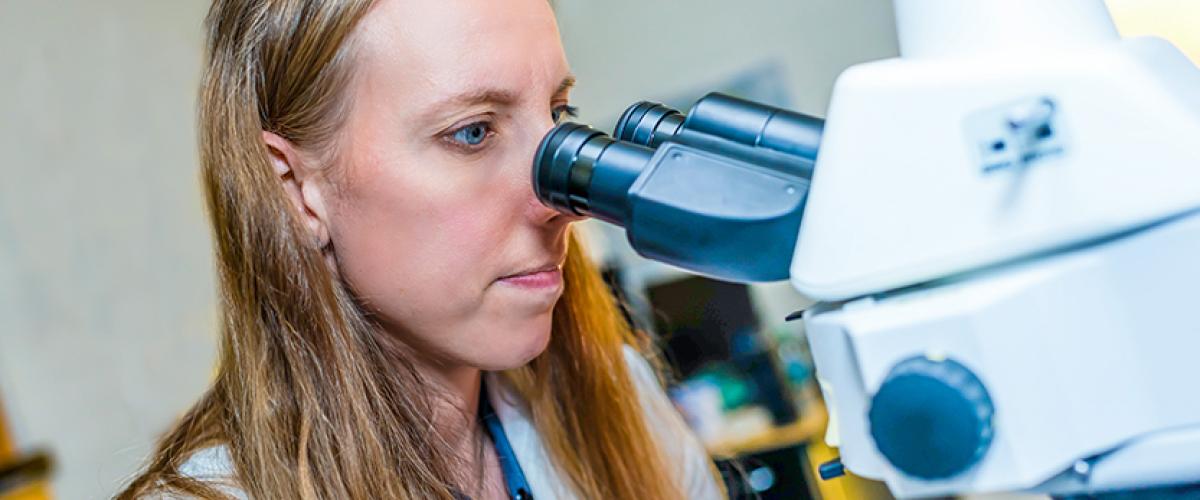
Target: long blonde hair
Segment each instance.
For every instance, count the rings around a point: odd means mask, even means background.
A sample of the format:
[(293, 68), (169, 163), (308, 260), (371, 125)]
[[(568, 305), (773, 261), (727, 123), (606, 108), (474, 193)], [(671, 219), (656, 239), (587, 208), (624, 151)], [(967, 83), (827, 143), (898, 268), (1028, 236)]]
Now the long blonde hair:
[[(213, 386), (161, 441), (148, 466), (118, 497), (135, 498), (160, 491), (210, 498), (224, 497), (213, 485), (182, 474), (179, 467), (196, 451), (219, 443), (228, 447), (240, 488), (253, 498), (343, 499), (347, 498), (452, 499), (455, 477), (446, 444), (432, 434), (430, 393), (414, 367), (379, 335), (343, 283), (334, 276), (299, 221), (270, 165), (261, 132), (272, 131), (308, 151), (332, 149), (345, 109), (355, 50), (351, 32), (372, 6), (372, 0), (215, 0), (207, 17), (207, 56), (199, 103), (202, 178), (214, 235), (222, 314), (219, 371)], [(552, 337), (546, 352), (526, 366), (503, 374), (528, 403), (533, 421), (556, 465), (583, 498), (680, 498), (661, 449), (647, 427), (623, 353), (623, 345), (646, 346), (626, 325), (605, 285), (572, 238), (564, 271), (565, 291), (554, 311)]]

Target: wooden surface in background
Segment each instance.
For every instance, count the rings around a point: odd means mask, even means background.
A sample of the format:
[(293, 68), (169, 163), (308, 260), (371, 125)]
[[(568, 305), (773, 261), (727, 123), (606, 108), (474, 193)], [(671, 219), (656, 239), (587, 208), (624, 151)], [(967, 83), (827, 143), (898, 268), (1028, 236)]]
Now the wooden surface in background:
[(805, 405), (800, 419), (790, 424), (769, 428), (748, 436), (740, 436), (735, 439), (721, 439), (708, 445), (710, 454), (722, 457), (732, 457), (751, 454), (804, 443), (820, 437), (824, 433), (828, 418), (824, 404), (819, 401), (813, 401)]
[(792, 424), (769, 429), (751, 436), (744, 436), (734, 440), (726, 440), (708, 445), (711, 454), (721, 457), (736, 457), (804, 443), (808, 461), (812, 469), (807, 476), (814, 494), (822, 500), (894, 500), (884, 483), (861, 478), (847, 471), (846, 475), (832, 480), (820, 480), (817, 470), (820, 464), (838, 457), (837, 451), (827, 446), (823, 440), (829, 420), (826, 407), (814, 393), (804, 405), (801, 418)]

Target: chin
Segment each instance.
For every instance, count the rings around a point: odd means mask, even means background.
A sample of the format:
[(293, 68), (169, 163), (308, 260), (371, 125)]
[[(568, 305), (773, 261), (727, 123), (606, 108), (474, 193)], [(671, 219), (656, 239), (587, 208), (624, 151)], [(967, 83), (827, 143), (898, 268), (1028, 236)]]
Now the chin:
[(504, 328), (496, 330), (500, 335), (487, 345), (488, 350), (482, 353), (484, 358), (480, 364), (479, 368), (489, 371), (500, 371), (518, 368), (527, 364), (544, 352), (548, 346), (551, 337), (552, 323), (552, 313), (548, 312), (535, 318), (530, 318), (511, 328)]

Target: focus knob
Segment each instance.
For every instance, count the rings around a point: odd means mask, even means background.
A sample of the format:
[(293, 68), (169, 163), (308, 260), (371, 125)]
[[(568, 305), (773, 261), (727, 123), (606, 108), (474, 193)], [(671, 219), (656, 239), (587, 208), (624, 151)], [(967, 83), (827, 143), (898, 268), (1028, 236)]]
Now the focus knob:
[(895, 468), (914, 477), (928, 480), (947, 479), (968, 470), (982, 459), (992, 442), (994, 406), (984, 384), (969, 368), (951, 359), (935, 360), (924, 357), (914, 357), (901, 362), (894, 367), (872, 399), (868, 416), (871, 434), (879, 450)]

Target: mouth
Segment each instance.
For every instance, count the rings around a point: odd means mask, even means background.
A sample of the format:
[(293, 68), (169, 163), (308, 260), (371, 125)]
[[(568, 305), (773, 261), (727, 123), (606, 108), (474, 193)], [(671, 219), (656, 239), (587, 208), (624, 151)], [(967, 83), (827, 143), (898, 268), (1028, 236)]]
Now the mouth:
[(516, 273), (500, 277), (497, 281), (506, 284), (518, 286), (524, 288), (556, 288), (562, 283), (562, 273), (561, 266), (557, 264), (548, 264), (529, 269)]

